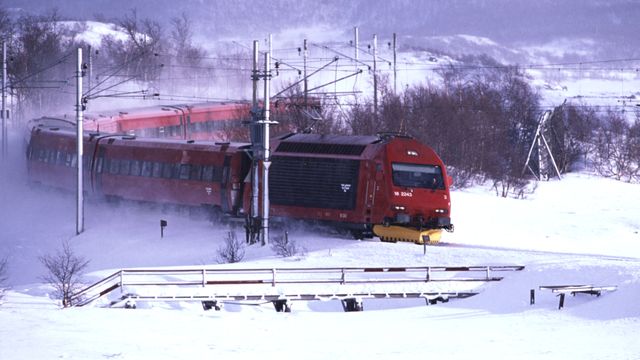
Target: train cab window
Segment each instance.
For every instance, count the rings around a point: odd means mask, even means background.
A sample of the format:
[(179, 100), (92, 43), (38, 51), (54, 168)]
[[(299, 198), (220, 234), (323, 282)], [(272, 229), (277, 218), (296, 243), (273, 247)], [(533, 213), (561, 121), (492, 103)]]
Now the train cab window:
[(189, 179), (190, 169), (190, 164), (180, 164), (179, 171), (179, 179), (183, 180), (187, 180)]
[(392, 177), (394, 185), (404, 187), (438, 189), (444, 189), (444, 185), (441, 167), (434, 165), (412, 164), (400, 163), (392, 163)]
[(130, 175), (135, 176), (140, 176), (141, 172), (141, 162), (138, 160), (133, 160), (131, 161), (130, 170)]
[(148, 161), (143, 161), (142, 163), (141, 176), (146, 177), (150, 177), (152, 176), (153, 168), (153, 163)]
[(214, 171), (214, 167), (212, 166), (204, 166), (202, 170), (202, 180), (205, 181), (209, 182), (213, 181)]

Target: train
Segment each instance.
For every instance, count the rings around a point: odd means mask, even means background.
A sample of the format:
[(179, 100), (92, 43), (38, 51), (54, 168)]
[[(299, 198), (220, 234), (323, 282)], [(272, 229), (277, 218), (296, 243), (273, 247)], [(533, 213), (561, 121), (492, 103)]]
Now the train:
[[(354, 237), (362, 239), (376, 236), (387, 242), (406, 241), (422, 244), (439, 242), (443, 230), (452, 232), (450, 188), (452, 182), (440, 157), (429, 147), (408, 136), (397, 134), (380, 134), (373, 136), (330, 135), (291, 133), (271, 138), (271, 164), (269, 174), (270, 213), (272, 221), (300, 220), (321, 223), (349, 231)], [(252, 146), (248, 143), (220, 142), (205, 140), (158, 139), (90, 130), (83, 133), (83, 148), (84, 190), (91, 196), (202, 207), (213, 213), (236, 219), (249, 219), (252, 205)], [(76, 188), (77, 177), (76, 128), (70, 123), (43, 118), (31, 123), (26, 144), (27, 167), (31, 181), (71, 190)]]

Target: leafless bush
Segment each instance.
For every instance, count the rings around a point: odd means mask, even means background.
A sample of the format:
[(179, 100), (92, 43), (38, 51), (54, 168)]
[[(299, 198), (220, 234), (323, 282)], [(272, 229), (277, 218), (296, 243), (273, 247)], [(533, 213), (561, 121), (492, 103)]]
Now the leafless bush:
[(597, 132), (595, 139), (595, 149), (593, 159), (593, 164), (596, 170), (600, 175), (618, 180), (629, 182), (640, 181), (640, 121), (636, 119), (635, 123), (631, 124), (623, 117), (617, 114), (610, 112), (601, 119), (601, 124)]
[(40, 262), (45, 266), (49, 272), (40, 279), (50, 284), (55, 288), (55, 297), (62, 300), (63, 307), (68, 307), (72, 305), (71, 296), (80, 289), (81, 284), (80, 279), (88, 265), (89, 261), (81, 257), (77, 256), (71, 248), (67, 241), (63, 241), (63, 246), (61, 251), (57, 251), (56, 254), (50, 254), (39, 257)]
[(278, 255), (284, 257), (291, 257), (297, 255), (303, 255), (306, 253), (306, 249), (298, 245), (297, 240), (289, 239), (288, 232), (285, 232), (282, 236), (278, 236), (271, 240), (271, 249)]
[(219, 264), (228, 263), (236, 263), (242, 261), (245, 255), (245, 250), (244, 243), (238, 240), (235, 232), (229, 231), (227, 237), (225, 240), (223, 245), (217, 250), (217, 260)]
[(521, 177), (506, 176), (500, 179), (494, 179), (492, 187), (496, 192), (496, 196), (505, 197), (512, 197), (518, 199), (523, 199), (534, 192), (538, 184), (529, 182), (528, 180)]

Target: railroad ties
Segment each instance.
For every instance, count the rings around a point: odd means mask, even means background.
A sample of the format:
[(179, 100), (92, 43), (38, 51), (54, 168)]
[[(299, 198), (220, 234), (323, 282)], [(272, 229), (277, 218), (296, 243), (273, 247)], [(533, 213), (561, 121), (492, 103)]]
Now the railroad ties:
[(75, 294), (72, 298), (73, 306), (85, 306), (120, 289), (121, 296), (105, 305), (111, 307), (136, 308), (136, 302), (153, 302), (196, 301), (201, 302), (204, 310), (220, 310), (221, 304), (228, 302), (271, 302), (277, 312), (290, 312), (293, 301), (340, 301), (344, 311), (363, 311), (363, 299), (400, 299), (423, 298), (428, 306), (456, 298), (466, 298), (477, 294), (476, 288), (464, 284), (483, 282), (499, 281), (503, 278), (494, 274), (498, 272), (523, 270), (525, 266), (463, 266), (445, 267), (389, 267), (305, 268), (237, 269), (203, 268), (165, 269), (158, 268), (146, 269), (122, 269)]

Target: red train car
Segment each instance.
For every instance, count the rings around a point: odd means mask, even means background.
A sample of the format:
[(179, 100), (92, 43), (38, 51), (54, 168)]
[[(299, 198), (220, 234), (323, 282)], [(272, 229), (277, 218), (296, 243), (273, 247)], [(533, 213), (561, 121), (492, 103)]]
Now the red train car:
[[(322, 222), (351, 230), (359, 238), (377, 236), (386, 241), (438, 242), (442, 229), (451, 230), (449, 182), (444, 164), (430, 148), (410, 138), (401, 136), (328, 136), (309, 134), (291, 134), (272, 139), (272, 164), (270, 170), (270, 213), (276, 218), (291, 218)], [(242, 217), (250, 212), (250, 145), (221, 143), (207, 141), (147, 139), (94, 132), (85, 134), (84, 143), (87, 189), (97, 194), (135, 200), (172, 203), (193, 206), (206, 206), (232, 216)], [(75, 129), (43, 125), (32, 128), (27, 154), (30, 173), (34, 180), (69, 188), (73, 187), (74, 173)]]
[[(244, 188), (243, 180), (250, 162), (244, 148), (246, 144), (237, 144), (136, 138), (136, 136), (86, 132), (84, 138), (84, 150), (85, 190), (96, 195), (142, 201), (178, 204), (192, 206), (203, 206), (229, 214), (238, 215), (242, 210), (242, 192)], [(75, 129), (68, 127), (37, 126), (32, 129), (27, 154), (29, 175), (33, 181), (67, 189), (74, 189), (77, 159)]]
[(235, 102), (231, 103), (219, 102), (207, 102), (209, 103), (164, 105), (140, 108), (111, 112), (90, 112), (85, 114), (85, 129), (111, 133), (120, 133), (145, 137), (183, 139), (218, 140), (224, 136), (223, 132), (227, 129), (234, 127), (241, 126), (242, 120), (250, 118), (250, 104), (246, 102)]

